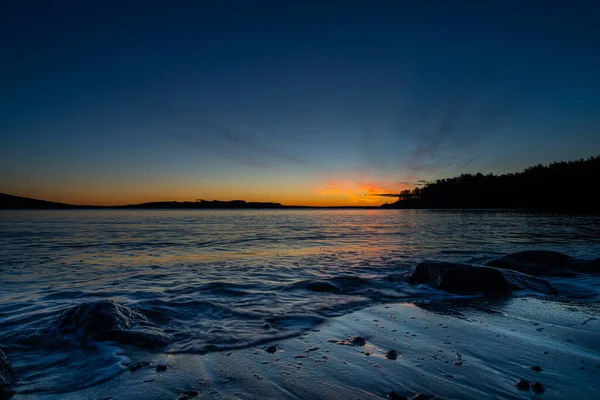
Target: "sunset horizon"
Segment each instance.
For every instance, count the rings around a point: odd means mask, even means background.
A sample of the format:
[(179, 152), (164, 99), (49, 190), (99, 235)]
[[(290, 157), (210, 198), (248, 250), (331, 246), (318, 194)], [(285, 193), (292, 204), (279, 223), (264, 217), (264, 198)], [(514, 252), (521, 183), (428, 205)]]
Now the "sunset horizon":
[(159, 400), (172, 399), (395, 400), (600, 399), (600, 79), (600, 0), (392, 0), (151, 0), (5, 0), (0, 2), (0, 391), (0, 400)]

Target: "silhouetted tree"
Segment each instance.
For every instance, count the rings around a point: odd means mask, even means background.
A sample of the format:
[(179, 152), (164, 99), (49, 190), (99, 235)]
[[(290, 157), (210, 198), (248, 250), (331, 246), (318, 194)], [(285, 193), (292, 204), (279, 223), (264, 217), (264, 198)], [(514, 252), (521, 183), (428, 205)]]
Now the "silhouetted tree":
[(399, 202), (384, 206), (386, 208), (508, 208), (553, 209), (579, 211), (600, 211), (600, 191), (595, 187), (600, 175), (600, 155), (587, 159), (552, 163), (547, 166), (540, 164), (527, 168), (522, 172), (499, 175), (489, 174), (462, 174), (453, 178), (440, 179), (421, 188), (416, 188), (408, 194), (402, 191)]

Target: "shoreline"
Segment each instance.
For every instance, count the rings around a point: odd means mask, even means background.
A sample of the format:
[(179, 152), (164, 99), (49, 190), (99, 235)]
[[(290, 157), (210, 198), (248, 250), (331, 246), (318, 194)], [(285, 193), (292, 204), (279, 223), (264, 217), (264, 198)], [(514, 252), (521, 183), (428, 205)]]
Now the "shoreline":
[[(313, 329), (294, 337), (243, 349), (202, 354), (176, 354), (127, 351), (130, 361), (122, 363), (123, 372), (110, 380), (76, 392), (38, 396), (45, 399), (73, 398), (116, 399), (139, 398), (150, 399), (205, 398), (214, 399), (295, 398), (309, 399), (326, 398), (367, 399), (386, 398), (391, 391), (408, 398), (420, 393), (437, 398), (458, 398), (465, 399), (500, 398), (592, 399), (600, 390), (600, 319), (596, 319), (599, 309), (598, 305), (559, 302), (531, 297), (518, 297), (492, 301), (484, 299), (459, 302), (382, 304), (330, 319)], [(543, 394), (517, 389), (516, 382), (520, 379), (541, 383), (544, 388)], [(361, 336), (367, 341), (364, 346), (349, 345), (347, 338)], [(387, 359), (385, 353), (393, 348), (399, 353), (396, 360)], [(529, 368), (537, 365), (543, 369), (540, 373)], [(271, 346), (277, 347), (273, 354), (265, 350)], [(166, 370), (157, 372), (157, 366), (165, 366)], [(29, 398), (16, 394), (13, 399)]]

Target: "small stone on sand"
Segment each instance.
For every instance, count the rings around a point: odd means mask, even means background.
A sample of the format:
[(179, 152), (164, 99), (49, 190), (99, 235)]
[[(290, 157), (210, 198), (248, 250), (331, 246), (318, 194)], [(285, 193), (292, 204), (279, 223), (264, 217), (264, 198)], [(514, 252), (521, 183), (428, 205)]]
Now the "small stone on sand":
[(363, 346), (366, 344), (366, 340), (363, 338), (359, 336), (355, 337), (351, 340), (352, 345), (353, 344), (359, 346)]
[(531, 366), (530, 369), (536, 372), (541, 372), (543, 369), (538, 365), (533, 365), (535, 366)]
[(544, 386), (540, 383), (538, 382), (534, 382), (531, 386), (532, 390), (537, 393), (543, 393), (545, 389), (544, 390)]
[(530, 386), (530, 385), (529, 381), (522, 379), (521, 379), (516, 382), (516, 387), (520, 390), (529, 390)]
[(178, 398), (178, 400), (187, 400), (194, 397), (198, 396), (200, 393), (199, 391), (195, 390), (190, 390), (183, 392)]
[(266, 348), (265, 351), (271, 354), (275, 353), (278, 350), (276, 346), (270, 346)]
[(387, 398), (390, 400), (409, 400), (404, 396), (402, 396), (393, 391), (388, 393)]
[(386, 358), (390, 359), (391, 360), (396, 360), (398, 356), (397, 350), (393, 349), (385, 353)]

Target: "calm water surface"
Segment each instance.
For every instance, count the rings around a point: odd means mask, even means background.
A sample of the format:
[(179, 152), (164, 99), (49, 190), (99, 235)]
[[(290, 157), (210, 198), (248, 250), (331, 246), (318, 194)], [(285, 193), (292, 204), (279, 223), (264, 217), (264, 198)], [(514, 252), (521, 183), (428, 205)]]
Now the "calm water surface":
[[(60, 313), (73, 305), (101, 299), (113, 299), (145, 314), (173, 339), (164, 352), (205, 352), (248, 345), (294, 334), (325, 319), (380, 302), (429, 300), (449, 296), (424, 286), (409, 286), (401, 278), (418, 261), (437, 260), (481, 263), (505, 253), (530, 249), (552, 249), (583, 258), (600, 257), (600, 217), (540, 214), (522, 212), (394, 210), (202, 210), (180, 211), (72, 210), (68, 211), (0, 211), (0, 346), (10, 356), (21, 379), (18, 390), (24, 393), (60, 393), (96, 383), (120, 373), (132, 350), (111, 344), (84, 342), (62, 337), (60, 346), (43, 332)], [(324, 281), (340, 287), (340, 293), (320, 293), (306, 290), (307, 282)], [(597, 282), (582, 280), (581, 284), (597, 289)], [(598, 301), (594, 291), (585, 301)]]

